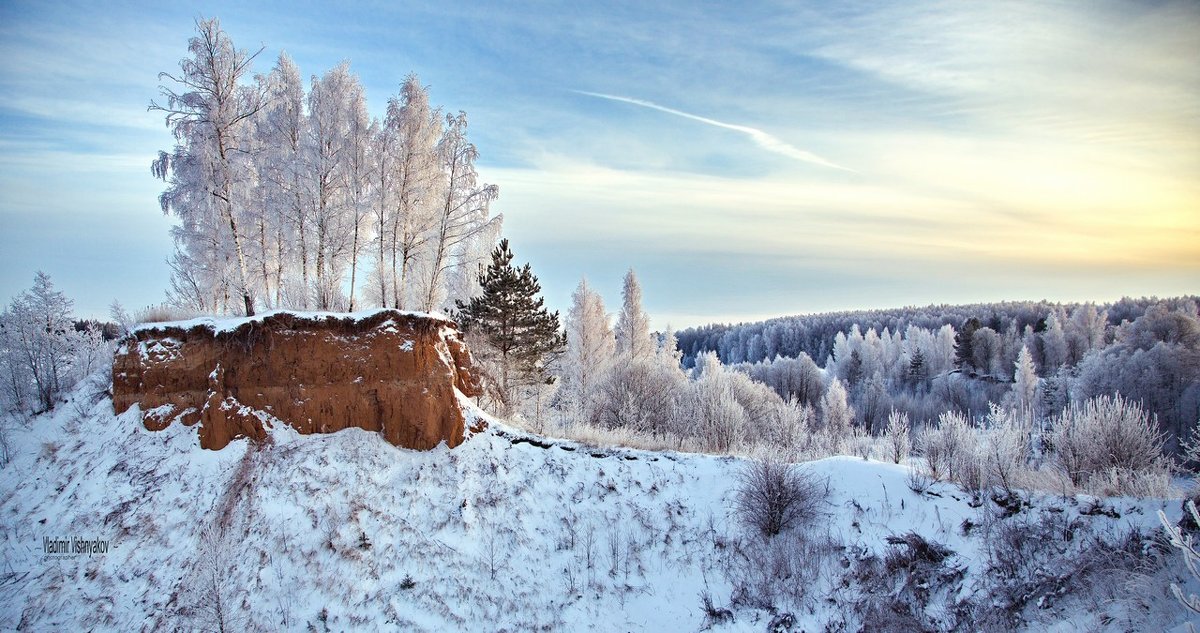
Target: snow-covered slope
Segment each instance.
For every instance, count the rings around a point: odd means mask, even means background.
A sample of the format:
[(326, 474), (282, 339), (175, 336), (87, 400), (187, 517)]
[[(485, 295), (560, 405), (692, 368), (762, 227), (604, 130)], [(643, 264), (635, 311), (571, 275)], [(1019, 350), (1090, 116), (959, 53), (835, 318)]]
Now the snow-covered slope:
[[(114, 417), (103, 377), (95, 377), (54, 412), (8, 432), (15, 456), (0, 473), (0, 520), (4, 557), (0, 588), (0, 630), (111, 630), (212, 629), (220, 617), (236, 630), (625, 631), (764, 630), (773, 619), (779, 630), (857, 630), (864, 620), (864, 598), (900, 563), (887, 556), (903, 546), (887, 545), (887, 537), (914, 532), (953, 551), (943, 581), (916, 578), (915, 593), (943, 593), (930, 604), (957, 604), (977, 593), (986, 575), (987, 546), (979, 525), (1000, 520), (994, 503), (939, 484), (923, 495), (910, 490), (908, 467), (835, 457), (801, 466), (830, 483), (825, 516), (795, 536), (783, 579), (764, 565), (731, 511), (741, 460), (725, 457), (596, 448), (531, 436), (495, 422), (454, 450), (413, 451), (395, 448), (374, 434), (352, 428), (335, 434), (303, 436), (279, 427), (264, 446), (237, 440), (221, 452), (198, 449), (194, 427), (147, 432), (136, 408)], [(1178, 519), (1178, 502), (1042, 497), (1008, 521), (1053, 515), (1098, 527), (1098, 533), (1157, 529), (1157, 508)], [(1114, 606), (1112, 615), (1071, 606), (1069, 595), (1040, 613), (1065, 628), (1126, 630), (1142, 617)], [(47, 539), (83, 540), (107, 543), (103, 554), (46, 554)], [(757, 605), (748, 591), (756, 576), (790, 587)], [(929, 611), (927, 622), (949, 621), (952, 616)], [(701, 610), (701, 594), (711, 596), (713, 612)]]

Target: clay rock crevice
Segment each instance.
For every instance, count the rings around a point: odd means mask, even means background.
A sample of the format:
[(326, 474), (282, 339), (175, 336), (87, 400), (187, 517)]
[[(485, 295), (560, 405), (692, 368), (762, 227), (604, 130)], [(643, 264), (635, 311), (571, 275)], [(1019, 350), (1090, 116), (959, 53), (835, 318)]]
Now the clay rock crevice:
[(280, 311), (245, 319), (208, 319), (144, 326), (134, 331), (119, 345), (113, 364), (113, 406), (118, 414), (139, 403), (147, 429), (160, 430), (173, 423), (198, 424), (201, 447), (219, 450), (237, 437), (264, 438), (268, 426), (281, 421), (302, 433), (328, 433), (352, 427), (377, 432), (396, 446), (425, 450), (445, 441), (451, 448), (463, 442), (466, 418), (459, 396), (478, 396), (471, 357), (454, 323), (441, 317), (385, 309), (364, 315), (298, 314)]

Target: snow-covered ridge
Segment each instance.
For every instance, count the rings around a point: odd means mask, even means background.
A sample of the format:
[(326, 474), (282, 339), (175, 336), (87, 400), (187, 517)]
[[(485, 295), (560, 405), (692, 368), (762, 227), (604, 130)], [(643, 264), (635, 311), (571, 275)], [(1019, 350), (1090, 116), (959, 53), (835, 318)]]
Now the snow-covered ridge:
[[(1094, 538), (1158, 530), (1154, 511), (1164, 508), (1173, 521), (1180, 517), (1177, 501), (1026, 495), (1023, 507), (1010, 516), (988, 497), (938, 483), (913, 491), (909, 467), (840, 456), (800, 465), (802, 471), (828, 481), (829, 493), (818, 521), (765, 550), (744, 532), (732, 504), (745, 461), (730, 457), (594, 447), (522, 432), (494, 420), (454, 450), (407, 451), (359, 429), (309, 436), (278, 425), (261, 444), (239, 439), (220, 452), (198, 449), (195, 428), (176, 425), (157, 433), (142, 428), (137, 408), (114, 417), (102, 377), (83, 385), (57, 411), (12, 430), (13, 461), (1, 471), (0, 517), (5, 563), (0, 578), (0, 629), (121, 631), (213, 628), (213, 580), (235, 630), (332, 630), (761, 631), (774, 621), (779, 631), (873, 629), (871, 602), (908, 608), (901, 600), (924, 595), (927, 622), (948, 622), (963, 605), (987, 605), (1003, 596), (988, 594), (996, 577), (988, 534), (1007, 526), (1072, 532), (1059, 558), (1015, 560), (1028, 576), (1020, 591), (1037, 591), (1060, 557), (1088, 555)], [(976, 630), (1158, 630), (1163, 623), (1110, 597), (1088, 603), (1057, 584), (1011, 626)], [(935, 567), (897, 556), (910, 533), (951, 552)], [(45, 537), (107, 542), (105, 554), (46, 556)], [(1126, 577), (1100, 582), (1086, 575), (1096, 592), (1128, 593)], [(703, 594), (731, 614), (715, 619), (700, 607)]]
[(140, 324), (132, 328), (131, 332), (178, 330), (188, 331), (198, 328), (206, 328), (216, 335), (234, 332), (247, 324), (260, 323), (269, 318), (280, 316), (289, 316), (302, 323), (319, 323), (328, 321), (349, 322), (355, 323), (373, 320), (385, 313), (399, 317), (421, 318), (450, 323), (454, 323), (451, 318), (440, 312), (429, 312), (405, 311), (386, 308), (373, 309), (351, 312), (303, 311), (291, 310), (271, 310), (248, 317), (203, 316), (184, 320)]

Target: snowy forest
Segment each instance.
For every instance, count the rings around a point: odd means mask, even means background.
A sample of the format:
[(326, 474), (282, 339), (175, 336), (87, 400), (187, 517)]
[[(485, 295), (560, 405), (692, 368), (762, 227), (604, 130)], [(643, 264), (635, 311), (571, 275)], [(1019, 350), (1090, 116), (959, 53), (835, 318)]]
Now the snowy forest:
[(1155, 416), (1174, 447), (1187, 438), (1200, 415), (1200, 358), (1197, 354), (1196, 296), (1171, 299), (1125, 299), (1106, 305), (1020, 302), (837, 313), (773, 319), (762, 323), (697, 327), (676, 334), (686, 367), (706, 352), (714, 352), (721, 361), (774, 388), (782, 396), (815, 406), (822, 392), (812, 377), (818, 364), (847, 390), (859, 425), (877, 432), (893, 408), (916, 420), (933, 420), (944, 411), (955, 411), (979, 420), (989, 412), (989, 403), (1009, 403), (1016, 379), (1036, 387), (1034, 394), (1018, 403), (1040, 416), (1055, 414), (1071, 402), (1114, 393), (1138, 401)]
[[(1195, 456), (1195, 433), (1200, 414), (1200, 321), (1195, 298), (1124, 300), (1107, 306), (1017, 303), (816, 315), (734, 326), (713, 326), (651, 335), (636, 276), (631, 270), (625, 281), (624, 301), (613, 330), (600, 297), (582, 281), (567, 319), (567, 355), (562, 364), (562, 385), (555, 397), (560, 422), (634, 433), (718, 452), (782, 452), (799, 458), (854, 452), (901, 461), (913, 447), (927, 458), (984, 464), (956, 476), (952, 464), (939, 471), (972, 486), (983, 486), (1006, 469), (996, 461), (1010, 460), (1028, 471), (1027, 486), (1062, 486), (1061, 475), (1084, 489), (1117, 493), (1166, 488), (1171, 466), (1167, 456)], [(1086, 464), (1066, 463), (1079, 457), (1065, 454), (1074, 441), (1098, 442)], [(1118, 458), (1116, 444), (1137, 454)]]

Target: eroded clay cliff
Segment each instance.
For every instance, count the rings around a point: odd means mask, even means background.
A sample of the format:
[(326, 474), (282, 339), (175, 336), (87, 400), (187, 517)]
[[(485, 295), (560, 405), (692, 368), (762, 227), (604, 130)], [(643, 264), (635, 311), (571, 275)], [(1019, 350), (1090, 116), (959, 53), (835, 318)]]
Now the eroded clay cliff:
[(394, 311), (381, 311), (364, 316), (302, 315), (280, 312), (234, 322), (214, 320), (165, 324), (140, 328), (122, 342), (113, 361), (113, 405), (118, 414), (139, 403), (146, 428), (159, 431), (174, 422), (199, 426), (200, 445), (218, 450), (237, 437), (264, 438), (266, 426), (282, 421), (302, 433), (329, 433), (352, 427), (378, 432), (391, 443), (405, 448), (428, 450), (443, 441), (453, 448), (462, 442), (466, 420), (458, 393), (470, 397), (478, 395), (470, 355), (453, 322), (432, 316)]

